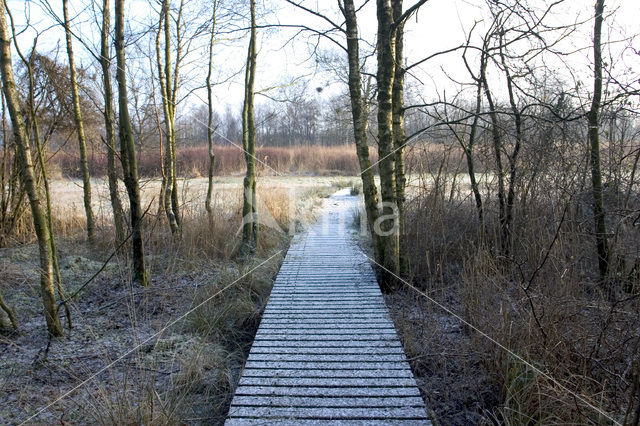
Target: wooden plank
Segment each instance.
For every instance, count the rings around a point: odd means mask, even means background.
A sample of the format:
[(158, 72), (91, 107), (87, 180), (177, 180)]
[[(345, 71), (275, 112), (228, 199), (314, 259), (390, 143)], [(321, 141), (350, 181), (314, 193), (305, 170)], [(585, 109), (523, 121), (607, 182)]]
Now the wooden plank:
[(324, 328), (326, 327), (335, 329), (342, 328), (352, 328), (356, 327), (364, 329), (369, 328), (393, 328), (392, 323), (388, 320), (379, 319), (377, 320), (351, 321), (345, 322), (336, 320), (324, 321), (309, 319), (292, 319), (273, 318), (269, 319), (263, 319), (261, 326), (268, 328), (283, 328), (287, 329), (306, 328), (312, 329), (315, 328)]
[[(356, 319), (369, 319), (373, 316), (366, 312), (353, 312), (344, 311), (340, 312), (313, 312), (309, 313), (301, 312), (294, 312), (290, 313), (282, 312), (265, 312), (264, 317), (268, 318), (272, 317), (283, 318), (319, 318), (323, 319), (327, 318)], [(384, 317), (380, 311), (377, 316), (380, 317)]]
[(413, 378), (411, 371), (404, 369), (393, 369), (389, 368), (379, 369), (352, 369), (302, 368), (298, 369), (286, 368), (274, 369), (266, 368), (246, 368), (243, 372), (243, 377), (266, 377), (289, 378), (399, 378), (397, 377), (411, 379)]
[(430, 425), (414, 379), (367, 258), (350, 239), (346, 226), (357, 201), (356, 197), (331, 198), (328, 220), (317, 224), (304, 234), (295, 236), (277, 277), (231, 406), (226, 425), (287, 424), (295, 425), (340, 424), (409, 424)]
[[(225, 425), (232, 426), (244, 426), (255, 425), (268, 426), (272, 425), (283, 426), (305, 426), (332, 425), (336, 425), (335, 421), (330, 420), (302, 419), (289, 420), (285, 419), (270, 419), (267, 421), (260, 419), (241, 417), (232, 417), (227, 420)], [(363, 420), (340, 419), (339, 426), (388, 426), (392, 425), (403, 426), (419, 426), (430, 425), (430, 422), (423, 420), (407, 420), (403, 419), (385, 420), (375, 420), (371, 419)]]
[(314, 362), (385, 362), (389, 361), (394, 362), (406, 362), (405, 354), (393, 354), (375, 355), (367, 353), (362, 353), (354, 355), (343, 355), (309, 354), (256, 354), (249, 355), (248, 360), (257, 361), (279, 361)]
[(340, 362), (296, 361), (277, 360), (263, 361), (257, 361), (253, 360), (247, 362), (245, 368), (289, 369), (349, 369), (353, 369), (368, 370), (366, 369), (379, 370), (406, 369), (406, 364), (398, 362), (394, 363), (386, 362), (375, 362), (371, 361), (363, 362), (348, 362), (344, 361)]
[(266, 340), (254, 341), (252, 348), (271, 347), (292, 347), (292, 346), (300, 348), (313, 347), (322, 347), (326, 348), (339, 347), (357, 347), (364, 351), (370, 351), (376, 348), (386, 348), (391, 347), (402, 348), (399, 342), (394, 340), (386, 340), (382, 341), (372, 340), (354, 340), (347, 342), (343, 340), (302, 341), (290, 341), (270, 340)]
[(321, 345), (325, 342), (340, 342), (344, 345), (350, 342), (369, 341), (375, 341), (373, 342), (384, 340), (394, 341), (397, 337), (391, 334), (363, 335), (298, 335), (276, 334), (278, 335), (260, 336), (256, 337), (256, 341), (267, 342), (281, 341), (285, 342), (316, 342)]
[(319, 397), (271, 396), (239, 396), (234, 402), (239, 406), (250, 406), (305, 407), (421, 407), (425, 404), (421, 398), (413, 396), (405, 397), (354, 397), (350, 398), (340, 397), (335, 398)]
[(264, 310), (264, 315), (295, 315), (299, 314), (310, 315), (345, 315), (346, 311), (349, 314), (366, 314), (370, 316), (376, 316), (383, 317), (387, 312), (381, 308), (371, 308), (361, 307), (363, 308), (352, 306), (354, 307), (336, 308), (293, 308), (289, 309), (281, 308), (272, 308)]
[(349, 419), (359, 420), (372, 419), (382, 420), (385, 419), (404, 419), (417, 420), (422, 419), (427, 420), (426, 414), (424, 408), (406, 407), (390, 407), (346, 408), (305, 407), (274, 407), (270, 406), (262, 407), (231, 406), (230, 415), (235, 416), (253, 416), (264, 419), (275, 418), (318, 419), (328, 420)]
[(259, 334), (256, 335), (256, 338), (271, 338), (275, 336), (285, 335), (290, 337), (301, 336), (349, 336), (351, 337), (355, 335), (364, 336), (376, 336), (383, 335), (395, 337), (395, 330), (390, 328), (386, 329), (318, 329), (320, 328), (313, 329), (309, 328), (305, 333), (305, 329), (295, 329), (291, 330), (281, 329), (267, 329), (261, 330)]
[(360, 303), (381, 303), (378, 296), (372, 296), (344, 297), (336, 298), (336, 295), (330, 295), (319, 297), (313, 297), (297, 298), (292, 295), (272, 296), (269, 300), (270, 305), (272, 303), (276, 305), (288, 305), (292, 303), (303, 303), (314, 304), (318, 303), (339, 304)]
[[(301, 347), (295, 346), (261, 347), (259, 346), (252, 349), (252, 353), (257, 354), (262, 354), (266, 353), (275, 354), (281, 353), (304, 354), (311, 354), (315, 353), (322, 354), (358, 354), (363, 352), (363, 347), (341, 346), (339, 347), (329, 348), (314, 346)], [(405, 354), (399, 346), (391, 347), (371, 348), (366, 352), (373, 354)]]
[(364, 397), (413, 396), (420, 397), (417, 387), (368, 387), (354, 386), (332, 387), (302, 386), (286, 386), (280, 387), (251, 385), (249, 386), (239, 385), (236, 389), (235, 395), (239, 396), (244, 395), (267, 395), (278, 396), (282, 395), (289, 396), (318, 397), (316, 396), (333, 397)]
[(394, 334), (396, 332), (395, 328), (391, 327), (387, 324), (382, 324), (374, 326), (364, 327), (366, 326), (358, 327), (357, 325), (345, 324), (340, 324), (333, 327), (326, 327), (323, 323), (319, 323), (314, 326), (310, 325), (303, 327), (288, 326), (280, 327), (276, 325), (264, 327), (260, 328), (260, 333), (265, 334), (280, 334), (284, 333), (289, 334), (343, 334), (347, 333), (352, 334), (356, 333), (361, 334), (390, 333)]

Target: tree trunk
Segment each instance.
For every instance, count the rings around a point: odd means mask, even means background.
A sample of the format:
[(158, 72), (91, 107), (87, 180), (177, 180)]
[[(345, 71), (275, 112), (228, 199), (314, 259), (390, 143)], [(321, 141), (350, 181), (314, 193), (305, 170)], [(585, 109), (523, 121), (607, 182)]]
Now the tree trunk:
[[(405, 234), (405, 204), (406, 198), (405, 191), (406, 185), (405, 162), (405, 150), (406, 138), (404, 110), (404, 81), (405, 77), (404, 60), (403, 56), (404, 52), (403, 46), (404, 22), (400, 22), (403, 10), (403, 4), (402, 0), (395, 0), (392, 2), (393, 18), (397, 24), (395, 30), (395, 64), (394, 77), (392, 91), (393, 138), (394, 142), (393, 146), (395, 151), (394, 157), (395, 165), (394, 171), (395, 183), (395, 197), (398, 210), (398, 231), (399, 239), (402, 240)], [(402, 267), (402, 253), (399, 253), (401, 262), (399, 262)], [(401, 241), (398, 247), (402, 247)]]
[(516, 103), (513, 79), (507, 65), (503, 49), (504, 44), (501, 36), (500, 43), (500, 57), (504, 70), (506, 79), (511, 110), (514, 118), (515, 130), (515, 141), (513, 150), (511, 154), (508, 158), (509, 164), (509, 175), (507, 195), (505, 209), (505, 225), (502, 231), (503, 235), (502, 238), (506, 246), (505, 255), (509, 256), (512, 243), (512, 230), (514, 219), (515, 191), (517, 175), (517, 165), (518, 157), (522, 144), (522, 114)]
[(347, 50), (349, 70), (348, 84), (349, 88), (355, 142), (363, 186), (363, 194), (368, 225), (371, 232), (375, 258), (378, 263), (382, 263), (384, 256), (383, 242), (379, 236), (372, 227), (378, 220), (380, 214), (378, 204), (378, 193), (376, 185), (367, 142), (367, 116), (362, 95), (362, 86), (359, 56), (359, 40), (356, 10), (353, 0), (345, 0), (342, 12), (345, 18), (347, 38)]
[[(170, 103), (171, 84), (170, 43), (170, 12), (168, 0), (163, 0), (163, 4), (158, 25), (158, 32), (156, 38), (156, 49), (158, 72), (165, 125), (165, 145), (164, 168), (165, 176), (163, 201), (164, 203), (164, 209), (172, 233), (175, 234), (179, 233), (179, 228), (178, 219), (172, 206), (172, 194), (175, 185), (173, 180), (176, 175), (174, 168), (174, 163), (175, 153), (173, 150), (175, 145), (172, 142), (172, 138), (175, 133), (173, 129), (174, 121), (172, 117), (172, 109)], [(161, 46), (160, 40), (164, 25), (165, 39), (165, 64), (162, 63)]]
[(4, 96), (1, 96), (2, 118), (2, 135), (3, 147), (2, 154), (3, 152), (2, 162), (0, 165), (0, 224), (2, 232), (0, 235), (0, 247), (4, 247), (5, 221), (8, 211), (9, 189), (7, 185), (10, 180), (7, 175), (8, 170), (9, 152), (9, 146), (6, 129), (6, 112)]
[(129, 198), (130, 208), (130, 218), (132, 230), (132, 244), (133, 280), (144, 286), (150, 284), (146, 269), (144, 247), (143, 218), (139, 185), (137, 163), (133, 132), (128, 109), (127, 88), (125, 68), (126, 64), (124, 46), (124, 0), (115, 0), (115, 44), (117, 65), (116, 72), (116, 78), (118, 86), (119, 124), (119, 133), (124, 180)]
[[(7, 315), (10, 321), (11, 325), (16, 331), (19, 330), (18, 323), (14, 313), (12, 309), (7, 305), (6, 304), (3, 298), (1, 292), (0, 294), (0, 307)], [(0, 318), (0, 324), (2, 324), (2, 318)]]
[(608, 282), (609, 253), (602, 188), (599, 129), (599, 121), (602, 93), (602, 67), (601, 37), (603, 18), (604, 0), (596, 0), (595, 9), (594, 38), (594, 89), (591, 107), (587, 114), (588, 124), (588, 134), (590, 149), (591, 175), (594, 204), (594, 214), (596, 246), (600, 279), (603, 289), (607, 292), (612, 291)]
[(5, 0), (0, 0), (1, 11), (0, 16), (0, 63), (4, 93), (12, 122), (16, 147), (17, 160), (22, 168), (21, 179), (28, 197), (38, 243), (40, 262), (40, 273), (41, 291), (48, 332), (53, 336), (61, 336), (63, 332), (57, 311), (53, 278), (53, 266), (50, 240), (51, 236), (45, 213), (39, 198), (31, 155), (29, 143), (14, 80), (11, 60), (10, 37), (4, 11), (6, 7)]
[(125, 228), (124, 213), (118, 189), (117, 171), (116, 169), (114, 116), (113, 105), (113, 92), (111, 82), (111, 61), (109, 45), (110, 17), (110, 0), (103, 0), (103, 6), (101, 36), (101, 51), (100, 62), (102, 70), (102, 74), (104, 90), (104, 116), (106, 136), (108, 180), (110, 198), (114, 219), (114, 223), (116, 234), (116, 246), (120, 244), (125, 238)]
[[(162, 124), (157, 106), (157, 104), (153, 79), (150, 80), (152, 89), (151, 94), (152, 100), (153, 100), (154, 116), (158, 133), (158, 142), (160, 158), (160, 164), (161, 183), (158, 195), (157, 213), (156, 214), (159, 221), (165, 213), (165, 205), (164, 201), (165, 197), (165, 191), (167, 180), (165, 170)], [(150, 58), (150, 69), (153, 69), (153, 62)]]
[(65, 314), (68, 322), (68, 327), (72, 329), (72, 322), (70, 309), (63, 289), (61, 275), (58, 260), (53, 222), (49, 182), (44, 150), (40, 134), (40, 130), (36, 112), (35, 95), (35, 85), (32, 62), (35, 55), (38, 37), (35, 38), (31, 53), (28, 60), (22, 53), (17, 42), (17, 35), (14, 24), (13, 17), (9, 9), (6, 10), (10, 20), (14, 44), (17, 52), (25, 67), (28, 78), (27, 121), (26, 128), (27, 132), (27, 136), (30, 140), (30, 131), (33, 130), (33, 136), (36, 146), (36, 151), (41, 174), (38, 178), (42, 178), (44, 188), (45, 202), (45, 212), (50, 234), (50, 245), (53, 268), (56, 286), (58, 293), (60, 299), (64, 301)]
[(395, 194), (396, 188), (394, 174), (394, 151), (392, 93), (395, 70), (395, 36), (393, 16), (390, 0), (377, 0), (378, 37), (377, 52), (378, 66), (377, 70), (378, 132), (379, 169), (382, 206), (382, 213), (379, 219), (379, 226), (384, 245), (384, 255), (382, 265), (387, 273), (382, 275), (381, 286), (383, 291), (391, 291), (395, 287), (393, 276), (399, 274), (399, 245), (397, 208)]
[(177, 96), (179, 81), (179, 73), (181, 61), (182, 37), (181, 26), (184, 0), (180, 0), (180, 4), (176, 21), (176, 56), (175, 65), (173, 71), (173, 81), (170, 85), (171, 74), (169, 68), (171, 64), (170, 48), (171, 44), (170, 35), (170, 12), (167, 0), (167, 6), (165, 18), (165, 46), (166, 62), (165, 62), (167, 82), (167, 93), (169, 97), (169, 104), (171, 111), (171, 118), (172, 122), (171, 129), (172, 133), (168, 142), (171, 144), (171, 159), (172, 165), (171, 169), (172, 177), (171, 205), (176, 222), (179, 229), (181, 228), (181, 219), (178, 195), (177, 166), (177, 155), (176, 142), (175, 123), (177, 100)]
[(9, 211), (8, 206), (9, 196), (12, 188), (7, 185), (12, 181), (9, 179), (8, 172), (9, 168), (8, 165), (10, 153), (6, 129), (6, 113), (4, 96), (0, 96), (1, 100), (2, 114), (2, 138), (3, 142), (2, 153), (3, 157), (0, 166), (0, 247), (4, 247), (6, 235), (7, 220)]
[[(502, 161), (502, 138), (500, 134), (498, 115), (491, 91), (490, 90), (486, 75), (486, 60), (481, 62), (480, 78), (489, 107), (489, 114), (491, 122), (491, 129), (493, 148), (496, 165), (496, 175), (498, 182), (499, 221), (501, 232), (501, 250), (504, 255), (508, 255), (508, 244), (504, 237), (508, 234), (504, 231), (507, 226), (506, 216), (504, 178), (504, 167)], [(486, 55), (487, 44), (483, 48), (483, 55)]]
[(213, 7), (210, 39), (209, 42), (209, 52), (208, 71), (206, 79), (208, 106), (208, 125), (207, 129), (208, 145), (209, 161), (208, 180), (207, 193), (205, 203), (205, 208), (207, 212), (210, 225), (213, 224), (212, 197), (213, 193), (213, 181), (215, 160), (215, 156), (213, 148), (214, 144), (213, 137), (214, 137), (213, 120), (213, 102), (212, 85), (211, 81), (213, 66), (213, 51), (216, 26), (217, 0), (214, 0)]
[[(482, 230), (484, 227), (484, 216), (482, 199), (475, 173), (475, 168), (473, 156), (473, 151), (476, 137), (482, 102), (482, 84), (479, 80), (477, 83), (476, 102), (476, 106), (469, 136), (469, 140), (466, 147), (463, 148), (466, 159), (470, 182), (475, 201), (478, 216), (479, 224)], [(485, 59), (481, 59), (482, 62)]]
[(256, 133), (254, 117), (254, 84), (257, 52), (256, 51), (256, 31), (255, 8), (255, 0), (250, 0), (251, 29), (245, 76), (245, 92), (242, 121), (243, 133), (243, 148), (245, 153), (246, 173), (243, 182), (243, 207), (242, 211), (243, 225), (241, 253), (245, 255), (255, 252), (257, 245), (258, 231), (255, 168), (255, 145)]
[(484, 232), (484, 210), (482, 198), (476, 178), (475, 173), (475, 166), (473, 154), (478, 131), (478, 124), (480, 120), (480, 115), (482, 107), (483, 85), (483, 76), (486, 65), (487, 57), (486, 48), (480, 52), (480, 71), (478, 76), (475, 76), (468, 64), (466, 57), (466, 49), (463, 58), (468, 71), (476, 85), (476, 102), (475, 109), (471, 126), (469, 130), (469, 138), (466, 144), (460, 138), (459, 141), (463, 150), (466, 159), (470, 183), (475, 201), (479, 224), (481, 232)]
[(86, 141), (85, 136), (77, 80), (77, 75), (74, 60), (74, 56), (72, 44), (72, 37), (68, 13), (68, 0), (63, 0), (63, 13), (66, 41), (66, 47), (69, 61), (70, 79), (73, 102), (75, 123), (78, 140), (80, 159), (80, 166), (82, 174), (83, 184), (83, 197), (87, 227), (87, 236), (90, 244), (94, 244), (95, 232), (95, 228), (94, 217), (91, 204), (91, 186), (87, 155)]
[[(30, 127), (33, 129), (33, 134), (36, 146), (36, 150), (41, 171), (45, 197), (45, 209), (50, 235), (50, 246), (54, 275), (59, 298), (64, 301), (65, 314), (67, 319), (68, 327), (72, 329), (72, 322), (70, 309), (63, 288), (57, 253), (52, 213), (49, 182), (44, 151), (40, 135), (40, 131), (35, 108), (34, 87), (34, 80), (32, 63), (23, 56), (20, 52), (16, 43), (16, 49), (26, 67), (29, 80), (28, 97)], [(15, 29), (12, 22), (12, 31), (15, 44), (16, 40)], [(30, 59), (34, 57), (36, 45), (34, 44)]]

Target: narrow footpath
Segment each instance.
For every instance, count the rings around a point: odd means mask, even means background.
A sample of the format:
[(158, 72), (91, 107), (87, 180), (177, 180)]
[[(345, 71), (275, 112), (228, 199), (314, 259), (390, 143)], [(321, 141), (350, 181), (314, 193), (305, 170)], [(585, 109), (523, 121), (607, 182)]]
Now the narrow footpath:
[(226, 425), (266, 425), (357, 424), (430, 425), (425, 408), (368, 259), (354, 241), (352, 222), (358, 206), (358, 197), (349, 195), (348, 190), (343, 190), (326, 200), (320, 218), (310, 229), (294, 238), (276, 280), (233, 400)]

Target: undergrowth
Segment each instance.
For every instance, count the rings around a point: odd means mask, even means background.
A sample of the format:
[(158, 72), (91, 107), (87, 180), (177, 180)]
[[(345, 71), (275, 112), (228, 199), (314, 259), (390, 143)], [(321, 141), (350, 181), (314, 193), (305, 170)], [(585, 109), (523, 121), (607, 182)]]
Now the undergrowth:
[[(135, 287), (130, 280), (128, 256), (120, 254), (71, 302), (75, 326), (65, 337), (48, 343), (41, 313), (35, 265), (37, 252), (25, 229), (22, 241), (4, 249), (0, 269), (0, 290), (16, 311), (23, 335), (5, 334), (0, 337), (0, 418), (10, 423), (24, 421), (44, 407), (30, 422), (115, 425), (128, 424), (222, 424), (273, 282), (286, 251), (290, 234), (314, 217), (313, 211), (322, 198), (349, 184), (347, 179), (333, 179), (322, 183), (293, 185), (288, 181), (260, 186), (261, 213), (270, 220), (260, 226), (259, 246), (256, 255), (248, 258), (235, 257), (240, 227), (241, 189), (237, 187), (217, 188), (213, 218), (208, 218), (194, 189), (185, 184), (181, 193), (183, 224), (181, 236), (173, 238), (162, 215), (156, 215), (152, 205), (145, 218), (147, 253), (152, 282), (148, 288)], [(64, 285), (70, 293), (76, 290), (98, 269), (113, 250), (113, 235), (108, 216), (99, 217), (99, 243), (90, 248), (84, 241), (83, 220), (68, 206), (68, 211), (58, 211), (56, 227)]]
[[(612, 278), (617, 292), (610, 298), (600, 290), (588, 197), (575, 196), (555, 203), (552, 190), (539, 192), (529, 203), (518, 205), (511, 254), (501, 255), (495, 200), (485, 193), (485, 227), (480, 226), (473, 199), (455, 196), (456, 190), (432, 180), (429, 185), (415, 187), (407, 207), (405, 252), (409, 266), (407, 277), (426, 297), (407, 287), (388, 299), (407, 352), (428, 404), (441, 424), (597, 424), (632, 423), (639, 412), (637, 360), (640, 354), (640, 325), (637, 275), (633, 266), (640, 238), (631, 228), (629, 217), (610, 215), (617, 228), (614, 252), (616, 271)], [(609, 212), (625, 212), (617, 197), (610, 194), (607, 199)], [(445, 312), (437, 304), (447, 307)]]

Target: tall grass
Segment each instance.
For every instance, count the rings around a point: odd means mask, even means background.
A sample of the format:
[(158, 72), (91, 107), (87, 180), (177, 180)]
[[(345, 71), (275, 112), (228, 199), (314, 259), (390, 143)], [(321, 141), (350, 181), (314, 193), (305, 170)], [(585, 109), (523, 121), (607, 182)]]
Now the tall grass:
[[(258, 171), (266, 175), (289, 174), (337, 175), (359, 176), (360, 169), (354, 145), (346, 144), (335, 146), (301, 145), (286, 147), (257, 147), (256, 154)], [(436, 171), (441, 165), (439, 158), (445, 148), (444, 144), (414, 143), (407, 147), (407, 167), (414, 171)], [(209, 163), (207, 147), (177, 147), (177, 159), (178, 175), (185, 177), (194, 177), (207, 176)], [(226, 145), (213, 147), (216, 158), (214, 173), (218, 175), (231, 175), (243, 173), (246, 166), (243, 152), (240, 147)], [(79, 156), (73, 151), (60, 151), (50, 159), (49, 167), (53, 176), (75, 178), (80, 177)], [(138, 163), (140, 176), (147, 178), (155, 178), (161, 175), (161, 153), (156, 150), (139, 150)], [(94, 151), (88, 156), (89, 168), (93, 177), (104, 177), (107, 172), (106, 153)], [(454, 168), (461, 159), (461, 150), (446, 148)], [(369, 149), (370, 159), (377, 173), (378, 150), (372, 145)], [(482, 171), (481, 164), (477, 171)]]
[[(424, 389), (444, 424), (465, 424), (446, 408), (455, 398), (462, 399), (481, 382), (484, 389), (495, 389), (493, 395), (478, 395), (482, 421), (506, 424), (612, 424), (607, 414), (620, 422), (630, 422), (638, 406), (638, 382), (637, 361), (640, 355), (638, 279), (633, 261), (640, 238), (631, 228), (630, 219), (621, 218), (617, 224), (614, 257), (625, 261), (617, 261), (615, 282), (619, 290), (612, 301), (600, 291), (593, 237), (589, 193), (559, 174), (545, 176), (536, 183), (535, 193), (524, 194), (525, 183), (519, 189), (517, 200), (528, 200), (517, 205), (512, 253), (507, 257), (501, 255), (496, 200), (489, 183), (483, 186), (486, 218), (484, 227), (480, 226), (474, 202), (461, 179), (424, 177), (412, 189), (412, 197), (407, 206), (407, 231), (405, 248), (411, 280), (473, 326), (466, 326), (422, 297), (416, 302), (414, 293), (408, 292), (402, 304), (407, 309), (425, 309), (423, 322), (398, 313), (409, 325), (402, 326), (405, 344), (419, 374), (438, 376), (437, 362), (451, 362), (438, 354), (455, 352), (456, 366), (440, 367), (459, 371), (460, 365), (474, 366), (464, 374), (456, 373), (457, 381), (424, 379), (433, 387), (445, 385), (448, 389)], [(621, 199), (610, 189), (606, 197), (612, 223), (615, 212), (638, 208), (635, 204), (623, 206)], [(455, 396), (446, 401), (439, 399), (438, 392), (449, 392)], [(574, 196), (558, 196), (558, 187)], [(451, 339), (452, 328), (458, 337)]]
[[(5, 353), (1, 361), (0, 384), (10, 383), (12, 391), (0, 396), (0, 418), (15, 424), (107, 365), (106, 370), (34, 420), (44, 423), (102, 424), (223, 424), (233, 393), (233, 388), (246, 357), (274, 279), (287, 247), (289, 231), (310, 219), (319, 200), (347, 183), (345, 179), (321, 178), (322, 183), (272, 178), (258, 187), (260, 201), (259, 214), (273, 218), (271, 223), (260, 226), (259, 247), (255, 256), (248, 259), (235, 257), (241, 222), (241, 179), (230, 179), (216, 188), (214, 216), (209, 218), (202, 205), (202, 187), (181, 181), (182, 235), (172, 236), (163, 214), (157, 215), (153, 204), (145, 217), (145, 240), (152, 285), (143, 289), (130, 282), (130, 266), (126, 253), (118, 254), (107, 268), (72, 302), (75, 327), (63, 341), (54, 341), (47, 351), (49, 361), (42, 361), (42, 350), (46, 345), (36, 287), (24, 283), (37, 281), (37, 274), (26, 272), (35, 270), (33, 245), (16, 245), (4, 249), (0, 275), (0, 286), (8, 302), (15, 306), (24, 332), (17, 344), (34, 355), (26, 358), (19, 352)], [(65, 287), (73, 291), (95, 272), (114, 247), (108, 206), (96, 209), (100, 224), (96, 246), (88, 247), (84, 241), (82, 210), (72, 207), (73, 202), (61, 202), (69, 196), (56, 192), (54, 214)], [(148, 204), (156, 186), (145, 186), (142, 190)], [(32, 230), (26, 227), (22, 235), (27, 243)], [(118, 357), (133, 350), (121, 360), (113, 363)], [(166, 325), (182, 317), (177, 323), (165, 329)], [(54, 189), (68, 188), (67, 182)], [(40, 391), (43, 387), (50, 390), (47, 394)]]
[[(256, 151), (257, 165), (258, 170), (268, 174), (306, 173), (336, 175), (359, 175), (359, 166), (354, 145), (341, 145), (339, 146), (304, 146), (282, 147), (258, 147)], [(178, 174), (187, 177), (207, 176), (209, 163), (207, 146), (183, 147), (177, 149), (177, 159)], [(246, 168), (243, 150), (235, 146), (215, 146), (214, 151), (216, 157), (215, 175), (229, 175), (242, 173)], [(80, 176), (78, 155), (73, 152), (60, 151), (50, 160), (49, 166), (58, 176), (69, 177), (76, 177)], [(140, 175), (146, 177), (160, 177), (161, 153), (156, 150), (139, 151), (138, 165)], [(106, 176), (106, 153), (94, 152), (89, 157), (89, 167), (93, 177)], [(377, 153), (372, 147), (369, 153), (373, 163), (377, 162)]]

